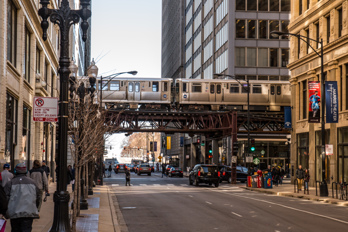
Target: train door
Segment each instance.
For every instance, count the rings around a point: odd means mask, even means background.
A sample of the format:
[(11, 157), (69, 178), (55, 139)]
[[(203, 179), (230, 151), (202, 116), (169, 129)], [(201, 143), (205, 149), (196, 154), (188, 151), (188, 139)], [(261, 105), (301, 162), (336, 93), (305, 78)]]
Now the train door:
[(209, 93), (210, 97), (210, 102), (221, 102), (222, 100), (222, 88), (221, 84), (217, 84), (211, 83), (210, 86), (210, 95)]
[(279, 85), (274, 84), (270, 85), (270, 103), (273, 104), (281, 102), (282, 98), (282, 91), (281, 87), (283, 86), (280, 85)]
[(134, 82), (134, 100), (139, 101), (140, 101), (140, 82)]
[(135, 97), (134, 99), (134, 82), (128, 82), (128, 100), (130, 101), (134, 101)]
[(164, 101), (166, 101), (170, 100), (170, 96), (169, 91), (170, 89), (169, 82), (163, 81), (162, 84), (163, 85), (162, 88), (161, 100)]

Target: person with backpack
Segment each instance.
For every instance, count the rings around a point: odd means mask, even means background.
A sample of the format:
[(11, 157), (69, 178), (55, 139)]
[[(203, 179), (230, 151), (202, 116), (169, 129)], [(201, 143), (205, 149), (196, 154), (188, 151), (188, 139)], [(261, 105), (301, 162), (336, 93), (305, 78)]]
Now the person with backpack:
[(40, 161), (39, 160), (35, 160), (33, 163), (33, 168), (29, 171), (27, 175), (32, 179), (33, 179), (40, 191), (40, 198), (39, 202), (38, 211), (40, 211), (43, 197), (43, 192), (49, 193), (48, 188), (47, 176), (45, 172), (41, 167)]
[(49, 179), (50, 169), (47, 165), (46, 167), (46, 163), (44, 160), (42, 163), (42, 168), (45, 172), (46, 173), (47, 179)]
[(127, 186), (127, 183), (130, 187), (130, 168), (126, 168), (125, 172), (126, 182), (125, 186)]
[(40, 197), (40, 191), (35, 181), (30, 178), (26, 176), (27, 170), (25, 163), (18, 163), (15, 168), (15, 177), (8, 182), (5, 186), (4, 190), (7, 196), (8, 202), (8, 206), (7, 215), (10, 219), (12, 231), (16, 231), (27, 232), (32, 231), (33, 218), (39, 218), (38, 209)]
[(0, 174), (0, 176), (2, 187), (4, 187), (8, 181), (9, 182), (13, 177), (13, 174), (9, 172), (10, 166), (10, 164), (6, 164), (8, 163), (4, 164), (3, 169), (3, 170)]

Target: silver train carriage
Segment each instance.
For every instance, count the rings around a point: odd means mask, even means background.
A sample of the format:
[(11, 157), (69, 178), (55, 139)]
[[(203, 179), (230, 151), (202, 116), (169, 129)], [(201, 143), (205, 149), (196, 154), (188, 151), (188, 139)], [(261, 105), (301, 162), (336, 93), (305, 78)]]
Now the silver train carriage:
[(103, 79), (102, 98), (103, 105), (108, 108), (123, 109), (169, 109), (172, 101), (171, 97), (171, 93), (172, 79), (166, 78), (133, 78), (121, 78)]
[[(241, 80), (241, 84), (232, 79), (225, 80), (215, 79), (176, 79), (175, 82), (174, 100), (176, 104), (177, 109), (182, 110), (247, 110), (247, 86), (246, 82)], [(283, 106), (290, 106), (290, 85), (289, 81), (268, 81), (250, 80), (250, 92), (249, 96), (250, 106), (250, 110), (259, 111), (281, 111)]]

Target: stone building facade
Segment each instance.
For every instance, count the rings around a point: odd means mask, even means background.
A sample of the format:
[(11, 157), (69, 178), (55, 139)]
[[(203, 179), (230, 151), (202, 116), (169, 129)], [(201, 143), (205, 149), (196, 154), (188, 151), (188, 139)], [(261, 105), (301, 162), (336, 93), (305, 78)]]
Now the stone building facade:
[(328, 183), (347, 181), (348, 175), (348, 105), (347, 97), (348, 93), (348, 24), (347, 26), (348, 14), (347, 10), (348, 0), (292, 0), (291, 18), (289, 29), (289, 33), (299, 34), (317, 41), (312, 41), (307, 39), (308, 43), (299, 39), (293, 35), (290, 39), (290, 62), (288, 66), (291, 71), (292, 111), (292, 124), (293, 126), (291, 144), (291, 163), (295, 172), (297, 166), (301, 164), (304, 167), (309, 169), (311, 177), (310, 184), (314, 185), (316, 181), (322, 181), (322, 167), (321, 146), (322, 142), (321, 135), (321, 123), (308, 123), (310, 107), (308, 81), (321, 81), (321, 63), (320, 58), (315, 51), (320, 54), (320, 44), (316, 42), (323, 39), (323, 43), (324, 73), (325, 81), (337, 81), (338, 89), (338, 108), (339, 118), (338, 123), (325, 123), (325, 144), (333, 144), (333, 155), (325, 156), (325, 178)]

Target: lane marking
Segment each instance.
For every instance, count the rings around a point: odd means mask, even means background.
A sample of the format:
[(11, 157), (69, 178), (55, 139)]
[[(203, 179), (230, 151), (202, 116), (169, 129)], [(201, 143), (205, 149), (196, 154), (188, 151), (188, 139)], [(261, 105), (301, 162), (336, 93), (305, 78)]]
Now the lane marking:
[(237, 194), (232, 194), (224, 192), (220, 192), (224, 194), (225, 194), (239, 197), (252, 200), (269, 204), (274, 205), (285, 208), (300, 212), (308, 214), (315, 216), (324, 218), (335, 221), (345, 224), (348, 224), (348, 221), (345, 221), (328, 216), (315, 213), (309, 211), (303, 210), (288, 206), (277, 203), (267, 201), (267, 200), (258, 199), (250, 197), (244, 196)]
[(233, 214), (239, 217), (243, 217), (242, 216), (234, 212), (230, 212)]
[(147, 184), (140, 184), (140, 186), (147, 186)]
[(112, 184), (112, 186), (119, 186), (119, 184)]
[(167, 184), (167, 186), (174, 186), (174, 184)]
[(207, 204), (213, 204), (210, 202), (206, 201)]
[(191, 195), (187, 195), (192, 198), (194, 196)]

